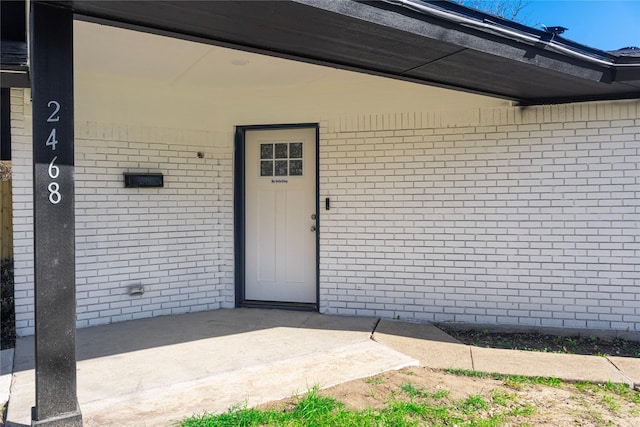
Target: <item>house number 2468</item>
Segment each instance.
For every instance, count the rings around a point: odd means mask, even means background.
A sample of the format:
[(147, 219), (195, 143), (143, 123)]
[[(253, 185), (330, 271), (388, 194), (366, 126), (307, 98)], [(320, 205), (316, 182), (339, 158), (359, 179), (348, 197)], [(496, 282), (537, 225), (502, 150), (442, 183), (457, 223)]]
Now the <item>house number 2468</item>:
[[(58, 157), (53, 155), (58, 143), (56, 135), (56, 127), (54, 125), (45, 143), (45, 145), (51, 149), (52, 158), (48, 167), (48, 177), (53, 180), (58, 178), (60, 171), (59, 167), (55, 165), (55, 163)], [(62, 197), (59, 184), (53, 181), (48, 184), (49, 198), (50, 203), (57, 204), (61, 201)], [(47, 120), (48, 123), (54, 123), (59, 122), (60, 118), (59, 114), (60, 108), (60, 102), (52, 100), (48, 102), (47, 106), (53, 110)]]

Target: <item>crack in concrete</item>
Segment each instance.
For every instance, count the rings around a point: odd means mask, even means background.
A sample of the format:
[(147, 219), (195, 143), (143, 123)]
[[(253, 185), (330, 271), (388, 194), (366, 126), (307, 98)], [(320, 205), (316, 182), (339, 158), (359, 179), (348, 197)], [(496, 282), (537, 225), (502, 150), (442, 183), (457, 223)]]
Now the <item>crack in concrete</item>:
[(374, 338), (374, 334), (376, 330), (382, 319), (380, 318), (378, 318), (370, 334), (369, 338), (372, 340), (377, 342)]
[(619, 367), (607, 356), (605, 356), (605, 359), (615, 368), (617, 372), (625, 381), (632, 389), (640, 389), (640, 384), (636, 384), (632, 378), (626, 375), (624, 371)]
[(473, 355), (472, 347), (470, 346), (468, 346), (469, 351), (470, 355), (472, 370), (475, 370), (475, 365)]

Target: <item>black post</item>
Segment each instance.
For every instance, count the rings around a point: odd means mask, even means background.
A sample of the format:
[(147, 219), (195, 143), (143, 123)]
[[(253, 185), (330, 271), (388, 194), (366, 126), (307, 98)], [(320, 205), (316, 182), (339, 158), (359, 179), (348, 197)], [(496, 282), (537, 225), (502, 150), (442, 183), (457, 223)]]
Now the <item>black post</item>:
[(71, 10), (54, 7), (38, 2), (31, 2), (31, 67), (33, 122), (33, 157), (35, 301), (36, 405), (32, 414), (32, 426), (65, 427), (82, 426), (82, 418), (77, 400), (76, 377), (76, 334), (75, 265), (74, 170), (73, 49), (73, 14)]

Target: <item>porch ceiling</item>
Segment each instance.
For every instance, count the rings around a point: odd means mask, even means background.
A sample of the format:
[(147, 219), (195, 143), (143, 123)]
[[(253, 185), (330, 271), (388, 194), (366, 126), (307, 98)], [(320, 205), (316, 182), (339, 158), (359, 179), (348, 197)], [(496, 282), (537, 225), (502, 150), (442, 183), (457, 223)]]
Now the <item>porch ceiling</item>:
[(549, 34), (456, 6), (411, 0), (382, 2), (335, 0), (243, 1), (124, 1), (74, 0), (53, 2), (65, 7), (71, 7), (80, 19), (281, 57), (470, 92), (510, 99), (526, 104), (553, 103), (590, 100), (640, 97), (640, 62), (637, 58), (619, 57), (559, 38), (555, 42), (557, 48), (550, 49)]

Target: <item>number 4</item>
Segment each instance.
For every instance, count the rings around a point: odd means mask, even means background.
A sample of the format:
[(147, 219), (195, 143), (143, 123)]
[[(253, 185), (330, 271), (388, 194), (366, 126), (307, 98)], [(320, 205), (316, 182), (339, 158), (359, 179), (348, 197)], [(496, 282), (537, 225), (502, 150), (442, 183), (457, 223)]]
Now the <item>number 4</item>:
[(54, 150), (56, 149), (56, 145), (58, 142), (56, 138), (56, 130), (57, 129), (53, 128), (46, 142), (46, 146), (51, 146), (51, 149)]

